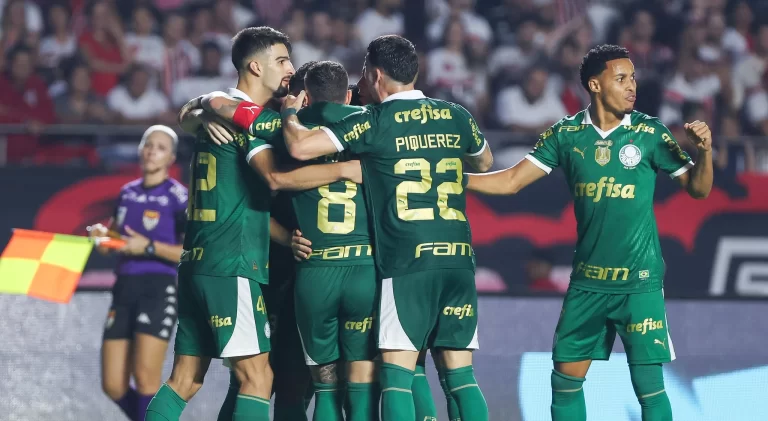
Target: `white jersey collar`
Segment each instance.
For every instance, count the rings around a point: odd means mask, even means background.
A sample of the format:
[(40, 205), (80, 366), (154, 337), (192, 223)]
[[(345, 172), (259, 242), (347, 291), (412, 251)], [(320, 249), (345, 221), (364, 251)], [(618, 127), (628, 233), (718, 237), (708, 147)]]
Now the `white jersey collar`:
[(426, 98), (426, 97), (421, 90), (410, 90), (408, 91), (404, 91), (393, 94), (387, 97), (382, 103), (387, 102), (393, 100), (413, 100)]

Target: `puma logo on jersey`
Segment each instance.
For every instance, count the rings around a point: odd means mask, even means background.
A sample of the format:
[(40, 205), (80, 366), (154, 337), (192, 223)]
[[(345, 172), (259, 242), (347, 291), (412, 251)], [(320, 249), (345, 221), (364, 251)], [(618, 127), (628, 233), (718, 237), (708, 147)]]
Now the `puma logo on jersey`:
[(253, 106), (249, 107), (245, 107), (241, 108), (244, 110), (248, 110), (251, 114), (256, 114), (256, 111), (254, 111), (255, 109), (257, 110), (261, 108), (262, 107), (256, 106)]
[(654, 339), (654, 344), (658, 344), (661, 345), (666, 351), (666, 346), (664, 342), (664, 341), (658, 339)]
[(580, 148), (574, 147), (573, 150), (574, 152), (579, 153), (582, 157), (584, 160), (584, 152), (579, 149)]

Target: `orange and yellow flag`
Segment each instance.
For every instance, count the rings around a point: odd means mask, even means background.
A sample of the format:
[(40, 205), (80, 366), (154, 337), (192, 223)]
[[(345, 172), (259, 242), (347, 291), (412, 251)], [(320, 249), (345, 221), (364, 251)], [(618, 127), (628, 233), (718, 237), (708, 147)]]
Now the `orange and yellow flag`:
[(59, 234), (19, 229), (15, 229), (11, 239), (0, 257), (0, 293), (11, 294), (21, 294), (61, 303), (69, 302), (77, 286), (86, 263), (92, 250), (93, 244), (87, 237)]

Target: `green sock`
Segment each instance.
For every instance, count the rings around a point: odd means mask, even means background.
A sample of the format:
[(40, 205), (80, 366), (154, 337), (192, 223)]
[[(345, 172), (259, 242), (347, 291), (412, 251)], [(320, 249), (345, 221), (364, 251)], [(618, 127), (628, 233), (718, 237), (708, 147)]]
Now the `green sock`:
[(330, 384), (314, 383), (315, 393), (315, 406), (314, 410), (313, 421), (343, 421), (342, 409), (343, 401), (342, 402), (343, 395), (338, 384)]
[(461, 421), (461, 417), (460, 415), (459, 408), (448, 387), (445, 378), (445, 369), (438, 369), (438, 375), (440, 384), (445, 396), (447, 405), (447, 409), (449, 421)]
[(416, 416), (412, 388), (414, 381), (414, 372), (398, 365), (383, 363), (380, 370), (380, 385), (382, 392), (382, 417), (382, 421), (416, 421)]
[(551, 377), (552, 394), (551, 415), (553, 421), (587, 421), (586, 406), (583, 390), (583, 383), (586, 378), (579, 378), (566, 375), (553, 370)]
[(239, 393), (240, 384), (233, 370), (230, 370), (230, 380), (228, 390), (224, 402), (223, 402), (218, 416), (217, 421), (232, 421), (237, 397)]
[(412, 393), (415, 409), (416, 420), (421, 421), (427, 420), (431, 421), (437, 419), (437, 411), (426, 374), (425, 366), (417, 363), (411, 391), (412, 389)]
[(145, 418), (146, 421), (178, 421), (187, 403), (170, 387), (164, 383), (155, 395), (148, 407)]
[(355, 383), (349, 382), (347, 385), (347, 400), (348, 404), (346, 421), (379, 421), (379, 404), (380, 392), (377, 383)]
[(269, 421), (270, 419), (269, 412), (270, 400), (254, 396), (242, 394), (238, 394), (236, 398), (236, 402), (232, 421)]
[(672, 421), (672, 411), (668, 396), (665, 391), (662, 364), (651, 364), (649, 365), (630, 365), (630, 374), (633, 386), (642, 410), (642, 421)]
[(481, 421), (488, 421), (489, 415), (487, 403), (479, 387), (475, 378), (472, 365), (464, 367), (445, 371), (446, 384), (451, 394), (457, 403), (462, 420)]

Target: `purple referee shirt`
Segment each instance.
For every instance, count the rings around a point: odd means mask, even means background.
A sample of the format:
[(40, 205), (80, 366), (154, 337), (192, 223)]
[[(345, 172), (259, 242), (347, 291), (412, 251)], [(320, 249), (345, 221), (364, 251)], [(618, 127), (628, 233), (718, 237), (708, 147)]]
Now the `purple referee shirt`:
[[(141, 178), (122, 186), (115, 214), (116, 229), (123, 235), (127, 234), (124, 226), (128, 226), (133, 230), (155, 241), (170, 244), (179, 244), (186, 219), (186, 211), (188, 196), (187, 188), (174, 179), (170, 178), (160, 184), (149, 188), (144, 187)], [(154, 257), (132, 256), (121, 256), (116, 271), (117, 275), (161, 274), (176, 275), (177, 263), (173, 263)]]

